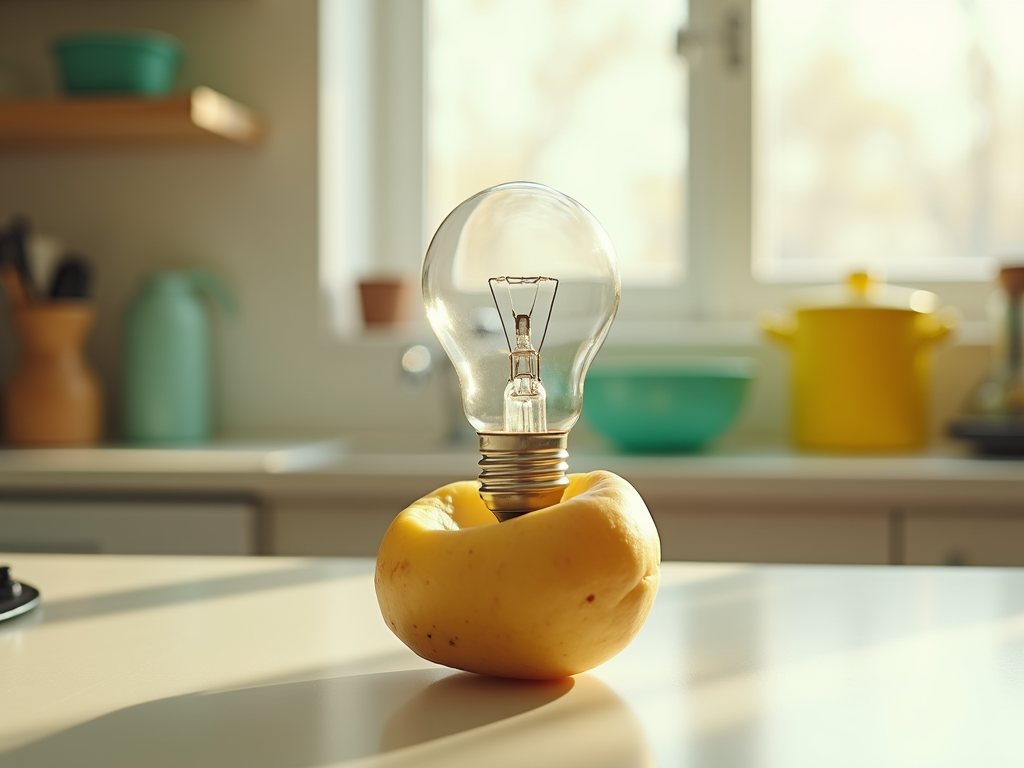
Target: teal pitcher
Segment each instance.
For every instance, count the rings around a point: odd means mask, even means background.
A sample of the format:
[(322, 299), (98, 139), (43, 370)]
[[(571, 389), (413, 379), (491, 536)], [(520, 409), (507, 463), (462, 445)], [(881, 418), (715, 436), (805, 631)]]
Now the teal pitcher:
[(126, 313), (123, 343), (123, 432), (128, 441), (150, 443), (196, 443), (208, 440), (212, 432), (212, 382), (210, 329), (208, 315), (201, 297), (204, 293), (231, 315), (236, 311), (234, 298), (224, 283), (212, 273), (199, 269), (158, 272), (149, 277)]

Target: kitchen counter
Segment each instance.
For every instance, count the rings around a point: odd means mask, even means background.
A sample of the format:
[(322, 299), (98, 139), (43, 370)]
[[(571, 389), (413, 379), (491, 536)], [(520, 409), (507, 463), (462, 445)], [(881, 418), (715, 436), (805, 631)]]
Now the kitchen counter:
[(16, 577), (41, 588), (42, 607), (0, 626), (0, 685), (6, 706), (0, 725), (0, 768), (39, 766), (333, 766), (610, 766), (899, 766), (1018, 766), (1024, 763), (1024, 674), (1024, 570), (703, 564), (666, 564), (654, 610), (637, 639), (622, 654), (590, 673), (551, 683), (505, 681), (454, 672), (419, 659), (389, 633), (378, 612), (372, 586), (372, 561), (355, 559), (175, 558), (11, 554), (3, 556)]
[[(224, 443), (201, 447), (165, 448), (118, 447), (24, 450), (0, 449), (0, 490), (87, 488), (128, 489), (155, 487), (265, 491), (302, 489), (314, 493), (354, 482), (413, 484), (418, 490), (422, 477), (435, 484), (477, 477), (479, 455), (474, 444), (435, 443), (398, 436), (364, 442), (342, 440), (282, 443)], [(1024, 491), (1024, 460), (975, 458), (953, 448), (917, 454), (855, 455), (802, 453), (778, 446), (738, 446), (693, 455), (633, 455), (614, 453), (589, 445), (578, 451), (570, 444), (570, 471), (583, 472), (603, 468), (655, 489), (685, 480), (687, 495), (739, 493), (762, 499), (765, 492), (786, 490), (789, 485), (826, 483), (850, 497), (892, 500), (894, 493), (918, 494), (924, 485), (938, 484), (937, 495), (964, 494), (975, 500), (978, 493), (1004, 499), (1008, 490)]]
[[(951, 451), (906, 455), (852, 457), (795, 453), (778, 447), (735, 447), (693, 456), (628, 456), (602, 452), (598, 446), (570, 444), (570, 470), (608, 469), (630, 480), (645, 498), (660, 528), (667, 558), (787, 562), (1024, 564), (1024, 461), (973, 458)], [(248, 551), (282, 554), (373, 555), (389, 520), (411, 501), (448, 482), (477, 477), (479, 455), (472, 443), (439, 445), (413, 437), (386, 437), (291, 444), (223, 444), (197, 450), (111, 448), (41, 451), (0, 451), (0, 506), (42, 500), (54, 503), (172, 500), (245, 503), (251, 508), (251, 532), (240, 538), (252, 542)]]

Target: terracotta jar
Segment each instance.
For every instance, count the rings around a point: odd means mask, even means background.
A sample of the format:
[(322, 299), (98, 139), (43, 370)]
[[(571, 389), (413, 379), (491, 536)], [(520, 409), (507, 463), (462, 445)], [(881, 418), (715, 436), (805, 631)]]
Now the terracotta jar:
[(33, 447), (86, 445), (96, 443), (101, 437), (102, 399), (98, 380), (83, 355), (83, 343), (94, 321), (94, 311), (90, 305), (69, 300), (29, 306), (15, 310), (13, 316), (15, 328), (21, 344), (21, 353), (17, 368), (8, 385), (4, 399), (4, 431), (7, 442), (13, 446)]
[(368, 326), (391, 326), (402, 323), (406, 319), (408, 298), (408, 284), (400, 278), (363, 279), (359, 284), (359, 289), (364, 323)]

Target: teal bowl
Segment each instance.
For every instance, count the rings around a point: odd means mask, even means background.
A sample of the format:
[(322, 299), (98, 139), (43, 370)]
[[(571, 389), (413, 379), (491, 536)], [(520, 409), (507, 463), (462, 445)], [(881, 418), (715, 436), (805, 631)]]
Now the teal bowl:
[(154, 32), (134, 33), (86, 34), (65, 37), (55, 41), (53, 47), (63, 91), (73, 95), (123, 94), (156, 97), (171, 92), (181, 58), (181, 45), (171, 36)]
[(586, 377), (583, 416), (588, 425), (623, 451), (645, 453), (690, 452), (699, 451), (722, 434), (733, 424), (741, 409), (754, 373), (754, 361), (746, 358), (716, 358), (672, 365), (607, 367), (593, 370)]

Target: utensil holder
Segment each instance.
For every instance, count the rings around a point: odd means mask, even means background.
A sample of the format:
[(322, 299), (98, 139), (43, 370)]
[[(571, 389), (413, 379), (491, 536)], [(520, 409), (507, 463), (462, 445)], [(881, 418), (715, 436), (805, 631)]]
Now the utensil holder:
[(22, 447), (47, 447), (88, 445), (98, 442), (101, 436), (102, 414), (102, 398), (98, 379), (86, 360), (83, 351), (84, 341), (94, 322), (94, 309), (88, 304), (70, 301), (62, 301), (24, 307), (13, 312), (14, 325), (21, 344), (20, 359), (4, 395), (4, 431), (6, 440), (10, 445)]

